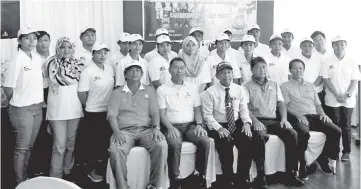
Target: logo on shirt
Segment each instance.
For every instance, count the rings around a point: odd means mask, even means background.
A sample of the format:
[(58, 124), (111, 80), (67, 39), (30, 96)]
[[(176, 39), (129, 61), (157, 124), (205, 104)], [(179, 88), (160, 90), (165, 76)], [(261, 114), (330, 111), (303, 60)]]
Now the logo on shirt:
[(333, 69), (334, 67), (334, 65), (331, 65), (330, 64), (329, 69)]
[(189, 92), (187, 92), (185, 96), (185, 98), (189, 98), (191, 96)]
[(164, 66), (162, 67), (160, 67), (160, 71), (165, 71), (166, 70)]
[(147, 99), (149, 98), (148, 94), (145, 94), (144, 98), (145, 96), (145, 99)]
[(268, 66), (275, 66), (276, 64), (272, 62), (268, 64), (270, 65)]
[(26, 66), (24, 66), (24, 71), (30, 71), (32, 69), (30, 67)]
[(103, 79), (99, 76), (95, 76), (93, 80), (93, 82), (97, 81), (98, 80)]

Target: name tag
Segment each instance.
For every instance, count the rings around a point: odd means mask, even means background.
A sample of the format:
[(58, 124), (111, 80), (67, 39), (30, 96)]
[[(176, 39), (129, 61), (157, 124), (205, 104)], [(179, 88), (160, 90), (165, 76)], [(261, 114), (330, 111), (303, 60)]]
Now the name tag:
[(149, 98), (148, 94), (145, 94), (144, 98), (147, 99)]

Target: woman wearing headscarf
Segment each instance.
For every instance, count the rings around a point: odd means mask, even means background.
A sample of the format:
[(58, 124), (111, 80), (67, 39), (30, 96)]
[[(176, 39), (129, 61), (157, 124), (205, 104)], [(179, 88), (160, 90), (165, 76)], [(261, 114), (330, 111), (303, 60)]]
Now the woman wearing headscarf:
[(69, 175), (73, 164), (73, 154), (75, 143), (76, 134), (80, 118), (83, 116), (82, 106), (77, 94), (77, 89), (80, 76), (84, 64), (74, 57), (75, 47), (74, 43), (67, 37), (60, 37), (56, 44), (56, 54), (49, 59), (44, 65), (43, 69), (44, 73), (49, 79), (49, 88), (47, 113), (46, 115), (51, 127), (53, 134), (53, 149), (51, 161), (50, 176), (61, 178), (64, 170), (65, 175)]
[(186, 65), (186, 69), (185, 73), (186, 73), (184, 80), (186, 81), (197, 85), (199, 92), (203, 92), (205, 88), (208, 83), (211, 83), (211, 68), (205, 60), (205, 59), (201, 57), (198, 45), (198, 43), (194, 37), (190, 36), (188, 36), (183, 40), (182, 47), (182, 51), (179, 52), (179, 57), (183, 59)]

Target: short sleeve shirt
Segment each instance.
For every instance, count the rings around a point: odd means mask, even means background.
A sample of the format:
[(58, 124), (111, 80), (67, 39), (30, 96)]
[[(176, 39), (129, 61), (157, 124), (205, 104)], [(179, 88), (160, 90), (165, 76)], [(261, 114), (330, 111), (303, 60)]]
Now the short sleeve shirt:
[(169, 72), (169, 64), (171, 60), (177, 56), (178, 55), (169, 55), (169, 61), (168, 61), (158, 53), (156, 54), (151, 60), (148, 65), (148, 71), (150, 82), (152, 82), (158, 80), (159, 80), (161, 84), (163, 84), (169, 82), (170, 82), (171, 76)]
[(207, 59), (208, 64), (211, 66), (211, 70), (212, 78), (213, 83), (218, 80), (216, 77), (216, 68), (219, 63), (224, 61), (228, 62), (232, 65), (233, 71), (233, 78), (237, 79), (241, 78), (241, 73), (238, 64), (237, 58), (231, 55), (231, 54), (228, 50), (225, 55), (225, 59), (222, 59), (217, 53), (211, 54), (210, 55)]
[[(124, 74), (125, 66), (131, 62), (133, 60), (131, 56), (128, 53), (128, 55), (121, 59), (118, 63), (116, 69), (115, 82), (115, 86), (121, 86), (126, 84), (124, 83), (126, 83)], [(141, 83), (145, 85), (150, 85), (150, 83), (147, 69), (148, 65), (148, 62), (139, 56), (139, 61), (142, 65), (143, 75), (141, 79)]]
[(269, 51), (265, 58), (266, 61), (268, 66), (268, 78), (274, 81), (275, 81), (280, 85), (285, 82), (288, 81), (289, 69), (289, 63), (291, 60), (289, 57), (281, 53), (280, 57), (277, 57), (275, 56)]
[[(320, 75), (323, 62), (323, 59), (319, 54), (313, 53), (309, 59), (304, 56), (300, 53), (296, 58), (297, 58), (301, 60), (305, 63), (305, 70), (303, 75), (303, 79), (308, 82), (313, 83), (316, 81), (316, 80)], [(317, 85), (316, 90), (318, 93), (322, 91), (323, 90), (323, 86), (322, 84), (318, 86)]]

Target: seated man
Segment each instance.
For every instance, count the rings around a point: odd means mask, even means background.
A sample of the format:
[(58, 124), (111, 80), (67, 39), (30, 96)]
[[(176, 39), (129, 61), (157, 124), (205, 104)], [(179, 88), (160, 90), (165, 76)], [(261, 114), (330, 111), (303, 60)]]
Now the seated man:
[(166, 136), (169, 149), (168, 161), (170, 177), (171, 188), (180, 189), (179, 178), (180, 170), (179, 172), (181, 150), (182, 146), (182, 138), (193, 143), (197, 146), (196, 170), (200, 173), (201, 188), (206, 188), (206, 170), (210, 145), (209, 139), (206, 131), (203, 127), (203, 121), (201, 111), (201, 104), (197, 86), (193, 84), (184, 81), (185, 72), (186, 66), (184, 62), (181, 58), (175, 58), (170, 61), (169, 70), (171, 77), (171, 82), (161, 85), (157, 90), (158, 101), (159, 105), (161, 122), (166, 129)]
[(247, 104), (247, 95), (245, 89), (238, 85), (233, 83), (233, 73), (231, 64), (226, 62), (220, 62), (216, 68), (216, 76), (219, 81), (205, 91), (201, 95), (202, 109), (204, 118), (210, 129), (209, 134), (215, 141), (215, 147), (218, 152), (223, 174), (221, 180), (222, 186), (226, 189), (232, 188), (233, 166), (234, 157), (233, 156), (233, 147), (236, 146), (239, 152), (237, 176), (233, 181), (237, 188), (247, 188), (247, 182), (253, 154), (249, 152), (264, 148), (264, 141), (259, 138), (252, 135), (251, 127), (252, 121), (249, 115)]
[(128, 189), (127, 178), (127, 156), (132, 147), (136, 144), (144, 148), (150, 153), (151, 161), (151, 171), (149, 184), (147, 189), (156, 189), (161, 188), (166, 164), (168, 147), (163, 135), (160, 130), (160, 122), (159, 111), (155, 88), (141, 84), (140, 80), (143, 75), (142, 64), (137, 61), (133, 61), (125, 66), (124, 74), (126, 79), (126, 83), (113, 91), (109, 100), (108, 111), (108, 119), (113, 131), (113, 135), (111, 138), (111, 143), (109, 148), (110, 154), (110, 161), (116, 183), (118, 189)]
[[(324, 156), (318, 162), (323, 173), (328, 174), (335, 173), (336, 163), (336, 159), (340, 150), (339, 146), (341, 131), (339, 127), (333, 123), (329, 117), (324, 112), (321, 106), (321, 103), (318, 96), (316, 88), (312, 83), (306, 82), (303, 78), (303, 74), (305, 69), (305, 65), (303, 61), (299, 59), (295, 59), (289, 62), (289, 69), (291, 73), (291, 79), (281, 85), (281, 89), (288, 112), (288, 117), (298, 134), (299, 146), (300, 167), (299, 172), (300, 178), (307, 178), (307, 174), (305, 170), (306, 162), (304, 153), (307, 148), (310, 136), (309, 132), (310, 130), (322, 132), (326, 135), (327, 138), (321, 156)], [(331, 159), (330, 163), (332, 170), (330, 169), (327, 157)]]
[[(243, 85), (248, 92), (249, 98), (248, 105), (254, 128), (256, 133), (268, 139), (268, 133), (271, 134), (276, 135), (284, 142), (286, 151), (286, 176), (283, 181), (285, 185), (302, 186), (304, 183), (295, 176), (295, 171), (297, 171), (298, 162), (297, 155), (295, 152), (297, 147), (297, 132), (295, 131), (287, 120), (287, 112), (279, 85), (274, 81), (267, 79), (266, 75), (267, 71), (267, 65), (265, 61), (262, 57), (257, 57), (251, 60), (251, 64), (252, 78)], [(256, 159), (258, 177), (256, 183), (259, 188), (267, 188), (264, 170), (264, 164), (259, 164), (258, 162), (264, 163), (264, 161), (257, 161)], [(279, 110), (281, 120), (278, 120), (276, 115), (277, 107)], [(261, 157), (265, 158), (265, 152), (263, 149)]]

